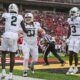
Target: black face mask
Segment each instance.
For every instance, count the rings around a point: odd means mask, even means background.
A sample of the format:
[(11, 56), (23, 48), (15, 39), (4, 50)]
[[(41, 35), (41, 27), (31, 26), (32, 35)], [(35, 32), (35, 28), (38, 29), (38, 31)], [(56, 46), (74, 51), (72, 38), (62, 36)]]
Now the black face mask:
[(74, 11), (71, 11), (71, 16), (75, 16), (73, 15), (77, 12)]

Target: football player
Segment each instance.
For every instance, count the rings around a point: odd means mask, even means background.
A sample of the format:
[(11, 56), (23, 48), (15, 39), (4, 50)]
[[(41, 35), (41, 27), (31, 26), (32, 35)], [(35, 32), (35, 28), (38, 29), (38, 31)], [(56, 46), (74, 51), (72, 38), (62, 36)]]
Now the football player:
[[(78, 71), (78, 54), (80, 46), (80, 17), (78, 16), (79, 14), (78, 15), (79, 8), (75, 7), (71, 8), (69, 15), (70, 15), (70, 18), (68, 18), (69, 29), (68, 36), (68, 40), (67, 38), (68, 43), (69, 53), (69, 63), (70, 67), (67, 73), (66, 72), (67, 76), (69, 74), (76, 74)], [(75, 62), (75, 67), (73, 68), (72, 66), (73, 62), (73, 58)]]
[(27, 32), (27, 30), (25, 30), (25, 27), (22, 15), (19, 15), (18, 13), (19, 9), (18, 11), (18, 6), (15, 4), (13, 3), (9, 5), (8, 10), (10, 12), (6, 13), (3, 13), (2, 18), (0, 22), (3, 22), (1, 23), (5, 22), (5, 26), (4, 24), (5, 28), (5, 33), (4, 31), (2, 38), (3, 36), (3, 40), (1, 45), (2, 47), (2, 55), (1, 59), (2, 69), (2, 77), (0, 78), (5, 78), (6, 74), (5, 66), (6, 58), (6, 54), (8, 50), (10, 54), (10, 68), (9, 79), (12, 79), (13, 77), (13, 69), (15, 61), (15, 56), (17, 49), (17, 44), (18, 36), (18, 32), (20, 25), (22, 27), (23, 31)]
[(34, 73), (34, 63), (35, 65), (38, 59), (38, 49), (37, 40), (38, 32), (42, 35), (46, 34), (45, 33), (45, 31), (40, 27), (40, 23), (38, 22), (34, 22), (34, 17), (32, 13), (26, 13), (24, 17), (25, 23), (26, 28), (28, 32), (27, 33), (23, 33), (23, 47), (22, 45), (24, 58), (23, 65), (24, 68), (23, 75), (25, 78), (27, 75), (28, 62), (30, 54), (31, 54), (32, 58), (32, 60), (29, 66), (29, 68), (30, 68), (32, 73)]

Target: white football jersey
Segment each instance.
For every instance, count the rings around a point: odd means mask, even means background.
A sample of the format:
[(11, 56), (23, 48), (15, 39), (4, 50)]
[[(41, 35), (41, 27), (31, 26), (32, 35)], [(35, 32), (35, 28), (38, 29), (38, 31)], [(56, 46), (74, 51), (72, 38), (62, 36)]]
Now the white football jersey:
[(3, 13), (2, 17), (5, 18), (5, 34), (4, 32), (3, 36), (11, 38), (18, 37), (18, 33), (19, 29), (21, 26), (21, 22), (23, 19), (22, 15), (17, 14), (13, 13)]
[(67, 22), (68, 22), (71, 28), (71, 35), (73, 36), (77, 35), (78, 36), (79, 35), (80, 37), (80, 17), (76, 17), (75, 19), (71, 20), (71, 18), (68, 18)]
[(28, 33), (24, 33), (23, 36), (24, 36), (23, 39), (25, 41), (29, 44), (37, 44), (37, 42), (38, 30), (41, 29), (40, 24), (41, 23), (35, 22), (34, 21), (33, 25), (27, 25), (25, 26), (28, 31)]

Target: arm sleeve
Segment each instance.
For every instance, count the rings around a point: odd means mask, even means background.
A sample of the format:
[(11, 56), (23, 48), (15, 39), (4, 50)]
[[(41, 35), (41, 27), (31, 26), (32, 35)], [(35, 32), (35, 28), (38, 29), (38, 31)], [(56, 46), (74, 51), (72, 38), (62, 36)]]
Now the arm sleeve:
[(39, 22), (36, 22), (37, 28), (37, 29), (41, 29), (41, 26)]
[(69, 17), (67, 20), (67, 23), (69, 23), (70, 19)]
[(22, 23), (23, 19), (23, 16), (21, 14), (20, 16), (20, 20)]
[(3, 16), (1, 17), (6, 19), (7, 17), (7, 13), (3, 13), (2, 15)]

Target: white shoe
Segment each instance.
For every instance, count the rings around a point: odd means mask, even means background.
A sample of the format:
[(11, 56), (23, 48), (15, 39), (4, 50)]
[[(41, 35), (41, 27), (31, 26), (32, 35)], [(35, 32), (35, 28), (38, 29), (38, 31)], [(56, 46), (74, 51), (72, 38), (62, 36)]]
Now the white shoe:
[(76, 74), (78, 72), (78, 68), (76, 66), (71, 74)]
[(66, 74), (67, 75), (71, 74), (73, 72), (73, 68), (71, 66)]
[(9, 73), (9, 80), (13, 80), (13, 74), (11, 73)]
[(34, 70), (34, 66), (33, 65), (29, 65), (30, 70), (31, 68), (31, 73), (34, 74), (35, 73)]
[(35, 70), (31, 71), (33, 75), (35, 72), (33, 71)]
[(6, 72), (2, 72), (1, 80), (2, 78), (3, 80), (6, 76)]
[(27, 77), (27, 72), (23, 72), (23, 77)]

